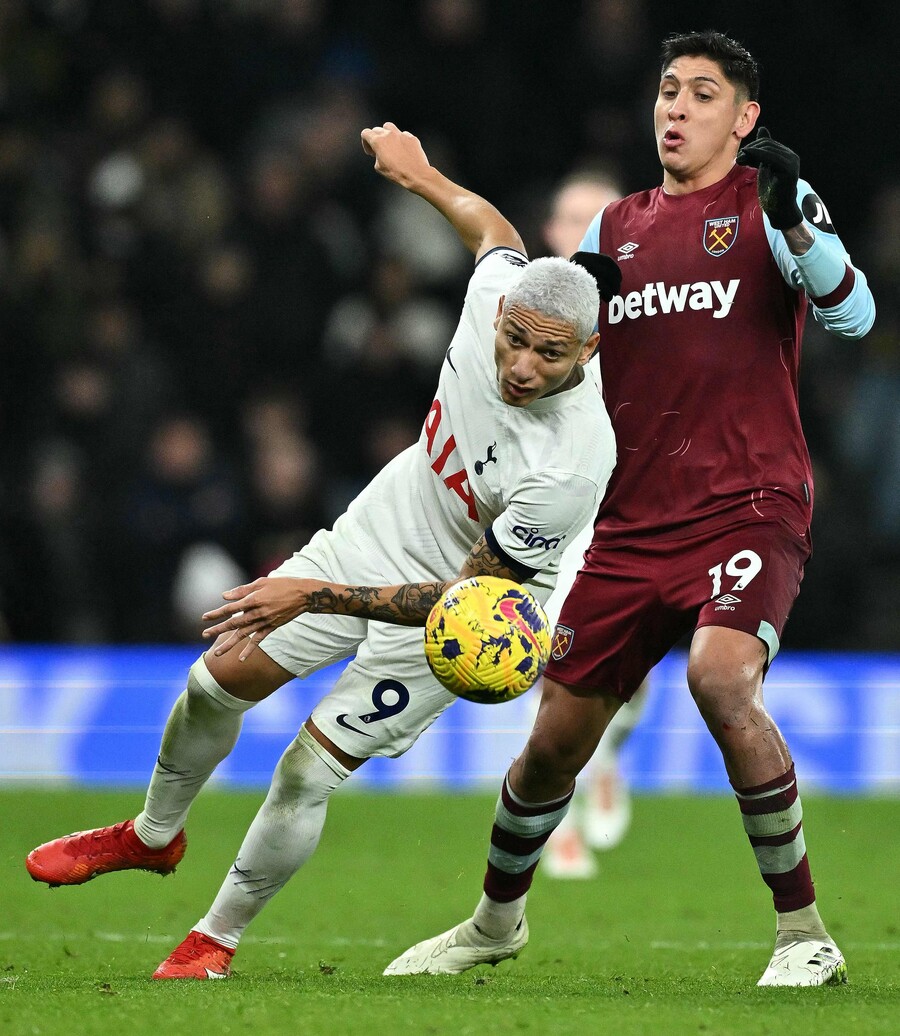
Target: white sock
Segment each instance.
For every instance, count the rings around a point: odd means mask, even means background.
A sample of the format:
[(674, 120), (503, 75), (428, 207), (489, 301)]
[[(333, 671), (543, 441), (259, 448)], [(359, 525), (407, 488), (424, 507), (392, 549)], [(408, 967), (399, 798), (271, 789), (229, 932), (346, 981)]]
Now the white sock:
[(509, 902), (499, 902), (491, 899), (483, 893), (473, 916), (473, 921), (481, 933), (492, 939), (500, 939), (510, 935), (516, 928), (525, 914), (526, 894)]
[(814, 902), (798, 910), (777, 913), (777, 930), (776, 945), (800, 939), (830, 939)]
[(228, 693), (214, 680), (201, 656), (191, 668), (186, 689), (174, 704), (165, 728), (156, 765), (149, 785), (143, 810), (134, 821), (135, 832), (142, 842), (152, 848), (163, 848), (183, 829), (191, 804), (216, 767), (232, 751), (240, 732), (243, 716), (255, 703), (239, 699)]
[(193, 929), (229, 947), (236, 947), (246, 927), (315, 851), (325, 822), (328, 797), (350, 773), (303, 728), (279, 760), (267, 797), (245, 836), (237, 857), (209, 912)]

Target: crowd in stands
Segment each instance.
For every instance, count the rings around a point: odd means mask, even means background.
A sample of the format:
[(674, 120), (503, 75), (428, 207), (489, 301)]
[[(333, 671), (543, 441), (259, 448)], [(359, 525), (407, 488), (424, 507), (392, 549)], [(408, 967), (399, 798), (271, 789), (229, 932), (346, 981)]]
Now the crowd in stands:
[[(545, 4), (483, 0), (2, 0), (0, 15), (0, 639), (18, 642), (161, 642), (197, 640), (200, 614), (228, 587), (265, 573), (336, 517), (376, 470), (418, 436), (471, 269), (471, 258), (429, 206), (380, 180), (358, 143), (361, 128), (390, 120), (415, 132), (443, 171), (490, 199), (518, 225), (533, 256), (545, 251), (539, 228), (553, 185), (574, 169), (594, 164), (613, 169), (627, 191), (656, 185), (660, 176), (647, 114), (658, 79), (658, 41), (669, 31), (706, 28), (708, 5), (681, 4), (675, 13), (641, 0), (566, 0)], [(764, 125), (801, 155), (801, 170), (827, 202), (846, 245), (873, 285), (879, 316), (874, 330), (860, 343), (842, 343), (808, 326), (800, 400), (817, 475), (814, 559), (784, 642), (789, 647), (900, 650), (900, 181), (886, 140), (858, 113), (882, 104), (894, 58), (862, 10), (809, 24), (788, 5), (763, 2), (714, 26), (743, 40), (762, 62)], [(789, 28), (776, 40), (765, 28), (770, 6)]]

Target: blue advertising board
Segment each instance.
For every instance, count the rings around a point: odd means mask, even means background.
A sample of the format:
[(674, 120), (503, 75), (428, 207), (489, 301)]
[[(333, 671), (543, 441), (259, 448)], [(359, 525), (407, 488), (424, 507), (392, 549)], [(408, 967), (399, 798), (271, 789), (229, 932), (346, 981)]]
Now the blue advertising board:
[[(199, 650), (195, 647), (107, 647), (5, 646), (0, 649), (0, 781), (143, 788), (153, 765), (166, 717)], [(788, 653), (782, 652), (766, 680), (766, 703), (789, 743), (805, 788), (848, 794), (896, 794), (900, 789), (900, 656)], [(534, 691), (517, 701), (486, 707), (461, 701), (448, 709), (403, 758), (370, 760), (353, 779), (358, 787), (412, 790), (434, 788), (463, 790), (494, 787), (525, 741), (536, 707)], [(728, 791), (719, 751), (701, 721), (685, 683), (685, 656), (674, 651), (653, 671), (648, 701), (639, 725), (623, 749), (622, 766), (634, 789), (645, 791)], [(266, 787), (278, 757), (316, 703), (332, 686), (341, 666), (331, 666), (303, 682), (295, 681), (247, 713), (238, 745), (214, 776), (220, 786)]]

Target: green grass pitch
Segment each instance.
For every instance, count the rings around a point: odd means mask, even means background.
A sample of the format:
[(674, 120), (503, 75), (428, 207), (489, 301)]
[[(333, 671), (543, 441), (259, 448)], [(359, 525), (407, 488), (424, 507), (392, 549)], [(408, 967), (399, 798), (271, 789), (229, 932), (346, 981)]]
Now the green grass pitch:
[(134, 816), (142, 800), (137, 793), (20, 789), (0, 790), (0, 1034), (36, 1034), (157, 1036), (170, 1033), (355, 1034), (688, 1034), (896, 1034), (900, 1029), (900, 866), (897, 849), (900, 800), (805, 797), (805, 828), (823, 916), (848, 959), (850, 985), (841, 988), (761, 991), (754, 985), (772, 950), (773, 924), (769, 895), (759, 879), (734, 803), (726, 797), (638, 797), (632, 831), (622, 847), (601, 856), (601, 876), (590, 882), (560, 882), (538, 876), (528, 905), (532, 941), (519, 960), (453, 977), (383, 978), (383, 966), (414, 941), (436, 933), (469, 915), (480, 891), (494, 796), (368, 794), (347, 789), (334, 797), (319, 852), (253, 924), (235, 958), (234, 977), (228, 982), (152, 982), (150, 972), (208, 908), (262, 795), (204, 791), (189, 820), (189, 852), (173, 877), (128, 872), (104, 877), (81, 887), (50, 890), (27, 877), (22, 860), (32, 846), (57, 835)]

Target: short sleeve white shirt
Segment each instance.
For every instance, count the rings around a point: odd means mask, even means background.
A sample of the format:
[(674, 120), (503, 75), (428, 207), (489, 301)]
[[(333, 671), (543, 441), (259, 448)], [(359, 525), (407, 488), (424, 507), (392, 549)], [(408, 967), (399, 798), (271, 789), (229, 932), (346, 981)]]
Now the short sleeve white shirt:
[(526, 572), (525, 582), (545, 600), (554, 584), (563, 550), (594, 518), (615, 461), (614, 434), (602, 399), (598, 365), (588, 364), (583, 380), (573, 388), (516, 408), (502, 401), (494, 356), (495, 320), (500, 299), (512, 285), (529, 260), (512, 248), (497, 248), (481, 257), (470, 280), (460, 321), (445, 357), (437, 392), (417, 443), (396, 457), (353, 502), (335, 527), (382, 556), (386, 577), (406, 581), (453, 578), (474, 543), (485, 532), (514, 565)]

